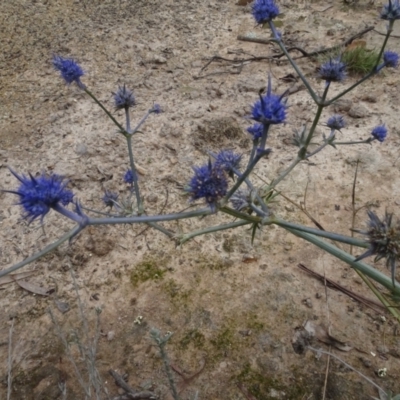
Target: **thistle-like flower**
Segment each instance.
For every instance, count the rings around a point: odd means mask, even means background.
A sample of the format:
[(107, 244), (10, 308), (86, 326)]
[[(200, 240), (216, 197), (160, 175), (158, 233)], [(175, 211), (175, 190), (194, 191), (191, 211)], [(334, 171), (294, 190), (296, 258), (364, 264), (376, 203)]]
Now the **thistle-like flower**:
[(125, 183), (133, 184), (132, 183), (134, 182), (134, 178), (135, 176), (131, 169), (128, 169), (125, 173), (123, 179)]
[(279, 9), (274, 0), (255, 0), (252, 6), (252, 14), (258, 24), (262, 24), (271, 20), (275, 18), (279, 15)]
[(223, 150), (218, 153), (218, 154), (216, 158), (214, 167), (219, 168), (225, 171), (229, 176), (233, 177), (234, 174), (233, 169), (239, 169), (242, 156), (241, 154), (238, 154), (230, 150)]
[(250, 205), (250, 193), (248, 189), (239, 189), (234, 193), (230, 199), (233, 208), (238, 211), (243, 211), (249, 209)]
[(210, 160), (209, 163), (199, 167), (193, 167), (194, 175), (190, 181), (187, 190), (191, 195), (192, 201), (199, 199), (204, 198), (207, 204), (215, 211), (217, 202), (227, 193), (228, 184), (225, 172), (220, 168), (214, 164), (213, 166)]
[(372, 130), (371, 135), (372, 135), (374, 139), (379, 140), (377, 141), (382, 142), (386, 139), (387, 135), (387, 129), (385, 125), (380, 125), (378, 126), (377, 126)]
[(320, 78), (321, 78), (327, 82), (339, 82), (346, 78), (346, 65), (338, 58), (332, 59), (332, 58), (322, 65), (319, 69), (319, 74)]
[(27, 218), (31, 222), (35, 219), (40, 217), (42, 220), (51, 208), (55, 208), (60, 204), (65, 206), (72, 202), (74, 194), (66, 188), (68, 182), (64, 180), (64, 178), (58, 175), (49, 175), (43, 174), (36, 178), (29, 174), (29, 178), (23, 175), (19, 175), (10, 169), (11, 173), (20, 181), (20, 187), (15, 191), (5, 191), (7, 192), (15, 194), (19, 196), (21, 200), (17, 204), (21, 205), (24, 211), (24, 218)]
[(391, 51), (385, 51), (383, 55), (384, 65), (389, 68), (397, 68), (397, 67), (399, 64), (399, 54), (395, 52)]
[(103, 197), (102, 196), (102, 200), (106, 206), (111, 208), (115, 205), (117, 200), (118, 200), (118, 195), (117, 193), (106, 190)]
[(369, 219), (368, 224), (368, 229), (365, 231), (354, 230), (357, 232), (367, 236), (367, 239), (370, 245), (367, 251), (355, 259), (355, 261), (359, 261), (371, 255), (375, 255), (375, 262), (383, 258), (386, 258), (386, 265), (391, 271), (393, 285), (395, 284), (396, 262), (399, 258), (400, 254), (400, 220), (394, 221), (393, 219), (393, 215), (386, 212), (383, 220), (380, 220), (378, 216), (372, 211), (367, 211)]
[(136, 101), (132, 91), (126, 88), (126, 87), (125, 83), (124, 86), (118, 88), (117, 92), (115, 93), (111, 93), (113, 94), (115, 107), (117, 110), (122, 109), (126, 109), (132, 107), (136, 105)]
[(385, 20), (395, 20), (400, 19), (400, 4), (399, 0), (389, 0), (389, 3), (383, 6), (383, 8), (381, 12), (381, 18)]
[(286, 102), (283, 98), (284, 95), (279, 96), (271, 93), (272, 89), (271, 81), (271, 77), (269, 75), (268, 82), (267, 92), (264, 96), (260, 94), (260, 99), (253, 105), (252, 110), (252, 119), (262, 124), (279, 124), (284, 122), (286, 118), (286, 113), (287, 107)]
[(334, 130), (339, 130), (339, 131), (346, 126), (345, 120), (344, 120), (343, 116), (339, 115), (335, 115), (333, 116), (332, 116), (328, 119), (327, 124), (328, 127)]
[(160, 105), (156, 103), (153, 106), (153, 107), (151, 111), (152, 112), (156, 114), (158, 114), (162, 113), (162, 109)]
[(55, 55), (52, 61), (53, 65), (56, 70), (60, 71), (62, 77), (68, 85), (74, 82), (82, 89), (86, 89), (84, 85), (80, 80), (84, 73), (82, 69), (75, 60), (61, 57), (62, 56)]
[(252, 125), (253, 126), (247, 128), (247, 132), (252, 136), (253, 141), (255, 141), (261, 138), (263, 133), (263, 125), (259, 123), (256, 123)]

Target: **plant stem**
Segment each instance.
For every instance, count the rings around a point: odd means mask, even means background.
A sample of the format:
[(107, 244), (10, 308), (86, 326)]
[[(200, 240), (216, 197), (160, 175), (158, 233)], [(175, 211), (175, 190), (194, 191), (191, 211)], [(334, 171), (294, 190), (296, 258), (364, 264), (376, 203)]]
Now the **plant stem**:
[(247, 225), (253, 223), (251, 222), (242, 220), (242, 221), (233, 222), (231, 223), (214, 226), (184, 234), (181, 238), (178, 238), (179, 244), (182, 244), (181, 245), (187, 241), (197, 236), (224, 230), (231, 229), (241, 226)]
[(79, 225), (77, 225), (59, 239), (53, 243), (45, 247), (44, 249), (20, 262), (7, 269), (0, 271), (0, 277), (4, 276), (19, 269), (32, 262), (49, 253), (58, 247), (63, 243), (78, 234), (82, 229)]
[(203, 209), (191, 211), (183, 213), (179, 213), (162, 215), (158, 215), (148, 216), (146, 215), (129, 217), (107, 218), (89, 218), (88, 225), (112, 225), (124, 223), (128, 224), (139, 223), (159, 222), (164, 221), (172, 221), (177, 220), (197, 217), (209, 215), (213, 213), (210, 208), (203, 208)]
[(119, 129), (121, 134), (127, 135), (128, 133), (123, 127), (112, 115), (103, 105), (85, 86), (84, 92), (85, 91), (106, 114), (111, 120)]
[(277, 43), (284, 54), (306, 87), (311, 96), (316, 104), (320, 104), (320, 100), (319, 98), (316, 94), (300, 69), (291, 57), (284, 45), (277, 32), (274, 24), (272, 20), (268, 22), (271, 30)]
[(355, 269), (359, 270), (364, 274), (371, 278), (385, 287), (389, 290), (396, 295), (400, 295), (400, 284), (396, 282), (393, 285), (392, 279), (388, 277), (379, 271), (365, 263), (359, 261), (357, 262), (354, 261), (355, 257), (354, 257), (333, 245), (322, 240), (312, 234), (289, 228), (284, 228), (295, 235), (300, 237), (317, 246), (329, 253), (345, 262)]
[(128, 149), (130, 164), (130, 166), (132, 173), (133, 182), (136, 199), (137, 203), (138, 213), (140, 216), (143, 212), (143, 206), (140, 194), (140, 189), (138, 183), (137, 171), (135, 166), (132, 148), (132, 135), (127, 135), (126, 137)]
[(309, 233), (318, 236), (330, 239), (331, 240), (339, 242), (344, 243), (363, 248), (368, 248), (369, 244), (363, 240), (359, 239), (353, 237), (325, 231), (318, 229), (296, 224), (294, 223), (288, 222), (284, 220), (274, 216), (268, 224), (274, 224), (282, 227), (286, 229), (288, 228), (303, 232)]

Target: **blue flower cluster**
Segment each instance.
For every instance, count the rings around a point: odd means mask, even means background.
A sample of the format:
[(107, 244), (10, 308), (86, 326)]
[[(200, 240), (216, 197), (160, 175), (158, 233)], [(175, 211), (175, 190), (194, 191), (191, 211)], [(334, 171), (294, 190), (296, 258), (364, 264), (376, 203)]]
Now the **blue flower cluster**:
[(372, 130), (371, 135), (372, 135), (374, 139), (379, 140), (377, 141), (382, 142), (386, 139), (387, 135), (387, 129), (385, 125), (380, 125), (378, 126), (377, 126)]
[(283, 96), (279, 96), (275, 94), (272, 94), (271, 81), (269, 76), (267, 92), (265, 95), (260, 95), (260, 99), (253, 105), (252, 110), (252, 119), (262, 124), (279, 124), (284, 122), (286, 118), (287, 107), (286, 102), (283, 98)]
[(114, 99), (115, 108), (118, 110), (121, 109), (126, 109), (132, 107), (136, 105), (136, 101), (132, 91), (126, 88), (126, 85), (122, 86), (124, 87), (119, 87), (116, 93), (113, 93)]
[(253, 126), (247, 128), (247, 132), (252, 136), (253, 141), (255, 141), (261, 138), (263, 133), (263, 125), (259, 123), (256, 123), (252, 125)]
[(65, 206), (72, 202), (74, 194), (66, 188), (68, 182), (64, 180), (64, 178), (58, 175), (47, 175), (43, 174), (36, 178), (29, 174), (29, 178), (23, 175), (19, 175), (10, 169), (11, 173), (20, 181), (20, 185), (17, 191), (8, 191), (21, 197), (18, 204), (24, 208), (25, 216), (30, 222), (37, 218), (43, 218), (49, 212), (51, 208), (55, 208), (60, 203)]
[(68, 84), (75, 82), (80, 88), (84, 89), (85, 87), (80, 80), (84, 73), (81, 67), (77, 64), (75, 60), (61, 57), (62, 56), (55, 55), (53, 58), (53, 65), (56, 70), (60, 71), (62, 77), (66, 82)]
[(399, 0), (389, 0), (389, 3), (384, 6), (381, 12), (381, 17), (382, 19), (392, 21), (400, 19), (400, 4)]
[(383, 56), (384, 64), (386, 67), (391, 68), (395, 68), (398, 66), (399, 62), (399, 56), (396, 52), (390, 51), (385, 51)]
[(338, 58), (335, 59), (331, 59), (327, 62), (322, 65), (319, 69), (319, 74), (320, 78), (321, 78), (327, 82), (339, 82), (345, 79), (346, 75), (346, 65)]
[(214, 164), (214, 166), (210, 160), (208, 164), (198, 167), (193, 167), (194, 175), (190, 181), (187, 190), (191, 195), (191, 199), (195, 200), (204, 198), (207, 204), (215, 211), (217, 202), (227, 194), (228, 184), (226, 175), (223, 169)]
[(345, 120), (344, 120), (343, 116), (338, 115), (334, 115), (328, 119), (327, 124), (328, 127), (334, 130), (339, 130), (339, 131), (346, 126)]
[(216, 158), (215, 165), (215, 167), (220, 168), (226, 172), (231, 176), (233, 176), (233, 171), (234, 169), (238, 170), (240, 168), (240, 164), (242, 157), (242, 155), (234, 152), (230, 150), (224, 150), (220, 152), (219, 152)]
[(125, 173), (123, 179), (125, 183), (132, 184), (134, 181), (134, 174), (133, 174), (131, 169), (128, 169)]
[(118, 199), (118, 195), (117, 193), (106, 190), (103, 197), (102, 196), (102, 200), (106, 206), (112, 208), (115, 204)]
[(279, 15), (279, 9), (274, 0), (255, 0), (252, 6), (252, 14), (258, 24), (262, 24), (271, 20), (275, 18)]

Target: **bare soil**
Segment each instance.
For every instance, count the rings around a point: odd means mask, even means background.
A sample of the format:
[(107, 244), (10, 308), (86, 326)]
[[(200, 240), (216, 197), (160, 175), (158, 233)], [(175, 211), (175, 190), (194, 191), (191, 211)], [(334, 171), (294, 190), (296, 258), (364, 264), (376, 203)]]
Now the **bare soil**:
[[(166, 346), (181, 398), (218, 399), (368, 399), (379, 396), (374, 387), (335, 359), (309, 352), (300, 356), (293, 351), (292, 340), (296, 328), (310, 321), (347, 345), (346, 352), (317, 341), (316, 346), (332, 352), (386, 389), (400, 394), (400, 341), (397, 324), (386, 311), (376, 311), (325, 285), (297, 268), (300, 263), (366, 297), (373, 297), (357, 274), (346, 265), (278, 227), (263, 227), (251, 245), (251, 231), (243, 228), (198, 237), (180, 247), (160, 233), (144, 226), (88, 228), (77, 238), (22, 270), (33, 272), (25, 281), (44, 289), (55, 289), (50, 296), (35, 295), (14, 283), (0, 285), (0, 397), (6, 399), (10, 327), (12, 331), (12, 399), (81, 399), (85, 398), (48, 309), (52, 311), (82, 375), (86, 378), (86, 366), (77, 344), (95, 336), (96, 309), (101, 309), (97, 365), (103, 383), (113, 399), (119, 392), (108, 372), (110, 368), (127, 377), (129, 384), (139, 390), (152, 390), (162, 399), (172, 399), (160, 354), (148, 335), (152, 327), (175, 333)], [(165, 112), (151, 116), (135, 138), (134, 151), (140, 170), (140, 185), (148, 214), (177, 212), (191, 205), (182, 188), (192, 176), (192, 166), (206, 162), (206, 151), (230, 148), (247, 154), (251, 143), (245, 132), (250, 123), (246, 117), (271, 72), (274, 89), (280, 94), (297, 83), (281, 80), (293, 71), (286, 61), (213, 62), (203, 69), (213, 55), (232, 60), (276, 54), (274, 45), (237, 41), (238, 35), (269, 39), (269, 31), (255, 26), (247, 6), (238, 6), (234, 0), (157, 0), (81, 1), (16, 0), (0, 2), (0, 99), (0, 188), (14, 190), (18, 184), (6, 166), (20, 173), (54, 172), (66, 176), (77, 198), (87, 207), (103, 210), (101, 198), (105, 189), (117, 191), (122, 196), (128, 191), (121, 178), (129, 163), (125, 140), (98, 107), (74, 85), (66, 86), (50, 65), (53, 53), (75, 58), (85, 70), (84, 83), (112, 110), (112, 93), (123, 83), (133, 90), (138, 102), (131, 119), (137, 122), (156, 101)], [(390, 137), (382, 144), (328, 148), (297, 168), (279, 187), (283, 194), (299, 206), (302, 202), (309, 214), (327, 230), (348, 234), (351, 227), (351, 195), (356, 164), (359, 159), (356, 207), (369, 206), (381, 216), (386, 209), (399, 215), (399, 72), (388, 69), (352, 92), (335, 108), (344, 114), (349, 124), (341, 133), (343, 140), (365, 139), (376, 124), (386, 123)], [(286, 42), (310, 50), (337, 44), (370, 25), (384, 33), (386, 23), (378, 18), (382, 1), (347, 4), (337, 1), (284, 1), (278, 21)], [(53, 212), (46, 216), (43, 228), (39, 222), (26, 224), (12, 194), (0, 193), (0, 260), (3, 269), (40, 250), (73, 227)], [(311, 121), (315, 108), (305, 89), (289, 95), (288, 124), (273, 129), (268, 143), (274, 152), (259, 164), (255, 183), (268, 182), (291, 162), (297, 151), (291, 143), (294, 130)], [(178, 234), (230, 220), (224, 217), (209, 216), (203, 219), (164, 224)], [(272, 211), (290, 220), (313, 226), (311, 219), (281, 196)], [(318, 63), (305, 57), (298, 63), (319, 92), (324, 84), (315, 77)], [(369, 48), (377, 48), (384, 38), (373, 30), (363, 37)], [(366, 213), (360, 210), (354, 225), (359, 228), (365, 227)], [(352, 76), (332, 89), (332, 95), (356, 80)], [(89, 327), (84, 331), (76, 289)], [(399, 51), (398, 38), (389, 39), (388, 49)], [(318, 139), (328, 130), (321, 122)], [(336, 110), (324, 111), (322, 122)], [(123, 112), (113, 113), (122, 124)], [(386, 376), (378, 377), (378, 370), (385, 368)], [(59, 385), (68, 388), (63, 398)], [(383, 262), (375, 266), (385, 272)], [(393, 34), (400, 35), (400, 25)]]

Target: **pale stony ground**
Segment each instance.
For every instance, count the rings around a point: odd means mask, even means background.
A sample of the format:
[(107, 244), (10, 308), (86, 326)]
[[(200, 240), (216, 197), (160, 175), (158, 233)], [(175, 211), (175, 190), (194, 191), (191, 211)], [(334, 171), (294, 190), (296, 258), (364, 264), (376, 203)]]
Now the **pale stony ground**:
[[(378, 393), (365, 381), (332, 358), (326, 375), (327, 358), (308, 353), (304, 357), (294, 353), (291, 343), (294, 330), (308, 320), (331, 329), (332, 335), (354, 347), (350, 352), (331, 351), (388, 390), (399, 391), (400, 349), (397, 324), (389, 314), (378, 313), (323, 285), (297, 268), (299, 262), (356, 292), (372, 297), (358, 276), (345, 265), (279, 228), (264, 227), (251, 246), (251, 233), (244, 228), (200, 237), (179, 247), (159, 233), (140, 226), (87, 229), (75, 240), (23, 270), (35, 271), (27, 280), (40, 287), (57, 289), (51, 297), (35, 296), (14, 284), (0, 285), (0, 396), (5, 399), (9, 330), (13, 324), (13, 399), (62, 399), (58, 384), (65, 381), (68, 399), (84, 398), (47, 310), (51, 307), (80, 367), (84, 371), (73, 330), (82, 338), (78, 301), (69, 269), (73, 269), (93, 338), (96, 308), (102, 307), (97, 365), (106, 389), (115, 397), (118, 391), (107, 371), (111, 368), (128, 375), (131, 387), (151, 389), (163, 399), (170, 399), (166, 377), (157, 350), (148, 338), (151, 326), (175, 333), (167, 347), (172, 364), (188, 377), (201, 370), (190, 380), (175, 374), (182, 399), (190, 399), (198, 390), (199, 399), (320, 399), (327, 378), (326, 399), (367, 399)], [(74, 86), (66, 87), (51, 67), (52, 53), (76, 58), (86, 71), (85, 84), (112, 110), (112, 93), (122, 83), (133, 89), (138, 101), (133, 118), (136, 122), (157, 101), (165, 113), (151, 116), (135, 139), (134, 150), (141, 170), (140, 183), (148, 214), (178, 211), (190, 206), (182, 188), (192, 176), (191, 167), (206, 162), (205, 150), (229, 147), (245, 153), (251, 146), (244, 132), (250, 122), (245, 118), (271, 71), (275, 91), (281, 93), (292, 84), (279, 80), (292, 71), (286, 63), (255, 62), (246, 64), (238, 75), (235, 66), (214, 63), (201, 72), (209, 57), (216, 55), (230, 59), (272, 54), (273, 46), (237, 41), (237, 35), (249, 34), (267, 38), (269, 33), (255, 26), (247, 7), (238, 7), (234, 1), (69, 1), (62, 2), (17, 0), (0, 3), (0, 35), (2, 50), (0, 57), (0, 182), (3, 189), (15, 189), (16, 183), (7, 166), (21, 173), (55, 172), (66, 176), (76, 196), (88, 207), (102, 209), (101, 198), (104, 189), (127, 192), (121, 178), (129, 163), (124, 141), (104, 114)], [(281, 186), (282, 193), (300, 205), (307, 188), (306, 209), (326, 229), (348, 234), (351, 222), (351, 194), (356, 162), (360, 160), (357, 188), (357, 206), (369, 205), (381, 216), (386, 208), (399, 216), (399, 88), (398, 71), (386, 71), (347, 96), (341, 106), (348, 122), (342, 140), (354, 140), (367, 137), (372, 126), (385, 122), (391, 134), (385, 143), (362, 146), (329, 148), (295, 170)], [(382, 33), (386, 24), (377, 17), (382, 2), (359, 2), (355, 8), (336, 1), (281, 2), (284, 39), (309, 50), (338, 43), (371, 23)], [(26, 225), (12, 195), (0, 193), (0, 255), (2, 269), (43, 248), (72, 227), (53, 213), (46, 217), (43, 230), (38, 222)], [(294, 129), (309, 121), (315, 108), (304, 90), (289, 96), (288, 124), (273, 130), (268, 143), (274, 152), (258, 166), (256, 182), (268, 181), (288, 165), (297, 149), (289, 143)], [(312, 222), (294, 206), (281, 198), (272, 211), (290, 220), (312, 226)], [(190, 231), (228, 219), (212, 217), (164, 225), (178, 233)], [(323, 84), (314, 77), (317, 65), (306, 59), (299, 63), (317, 89)], [(380, 45), (382, 37), (372, 31), (365, 38), (370, 48)], [(400, 51), (397, 37), (389, 40), (389, 49)], [(365, 212), (358, 213), (356, 227), (365, 225)], [(387, 367), (387, 376), (379, 379), (375, 372)], [(67, 303), (69, 311), (61, 314), (60, 303)], [(325, 111), (323, 121), (332, 113), (333, 109)], [(123, 122), (122, 112), (114, 115)], [(327, 131), (321, 123), (319, 134)]]

